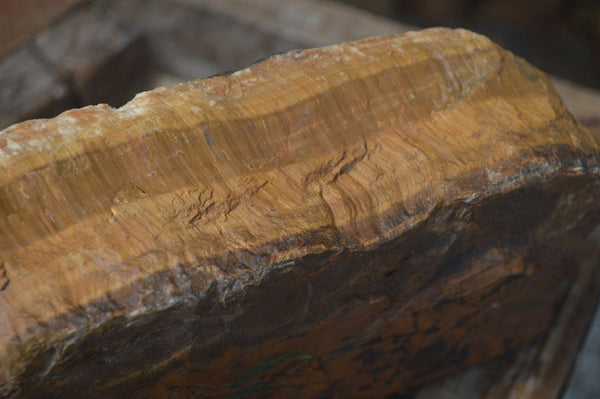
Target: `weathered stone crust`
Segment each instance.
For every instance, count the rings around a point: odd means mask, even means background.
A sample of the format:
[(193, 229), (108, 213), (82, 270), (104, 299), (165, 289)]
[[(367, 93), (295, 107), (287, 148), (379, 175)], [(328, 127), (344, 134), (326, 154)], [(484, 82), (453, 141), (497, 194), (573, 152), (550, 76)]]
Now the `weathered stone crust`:
[(433, 378), (459, 366), (498, 356), (543, 332), (571, 281), (570, 252), (598, 219), (599, 143), (569, 115), (545, 75), (483, 37), (463, 30), (433, 29), (278, 55), (239, 72), (143, 93), (118, 110), (103, 105), (68, 111), (53, 119), (26, 121), (0, 133), (0, 396), (30, 397), (74, 394), (96, 397), (210, 397), (254, 395), (276, 397), (346, 394), (368, 397), (392, 393)]

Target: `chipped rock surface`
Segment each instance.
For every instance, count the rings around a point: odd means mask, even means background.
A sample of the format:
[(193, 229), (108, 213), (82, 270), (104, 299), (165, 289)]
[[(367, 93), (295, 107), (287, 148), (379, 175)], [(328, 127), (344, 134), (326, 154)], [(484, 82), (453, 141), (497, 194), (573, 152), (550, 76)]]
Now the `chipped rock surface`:
[(53, 119), (26, 121), (0, 132), (0, 397), (74, 394), (98, 398), (127, 397), (151, 398), (236, 397), (386, 396), (464, 366), (498, 356), (539, 335), (547, 327), (572, 278), (571, 252), (599, 219), (599, 143), (572, 118), (543, 73), (479, 35), (462, 30), (432, 29), (277, 55), (239, 72), (142, 93), (119, 110), (102, 105), (68, 111)]

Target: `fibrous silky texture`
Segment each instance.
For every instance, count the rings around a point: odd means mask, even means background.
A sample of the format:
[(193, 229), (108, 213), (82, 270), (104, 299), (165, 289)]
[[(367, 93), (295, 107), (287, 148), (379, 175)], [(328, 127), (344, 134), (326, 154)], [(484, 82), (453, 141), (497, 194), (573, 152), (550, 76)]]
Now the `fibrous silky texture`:
[(599, 144), (569, 115), (544, 74), (481, 36), (462, 30), (436, 29), (278, 55), (238, 72), (143, 93), (118, 110), (102, 105), (68, 111), (53, 119), (23, 122), (0, 132), (0, 396), (73, 395), (100, 397), (304, 397), (340, 394), (369, 397), (397, 392), (463, 365), (495, 357), (539, 335), (548, 326), (573, 274), (572, 251), (598, 219)]

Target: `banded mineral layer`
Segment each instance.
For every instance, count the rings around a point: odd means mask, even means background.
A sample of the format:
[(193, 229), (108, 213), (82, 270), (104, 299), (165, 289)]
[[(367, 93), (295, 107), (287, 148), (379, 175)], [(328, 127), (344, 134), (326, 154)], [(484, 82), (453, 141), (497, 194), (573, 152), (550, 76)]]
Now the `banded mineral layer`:
[(542, 334), (551, 322), (577, 268), (572, 253), (599, 218), (600, 144), (571, 117), (544, 74), (482, 36), (463, 30), (433, 29), (277, 55), (241, 71), (142, 93), (120, 109), (99, 105), (68, 111), (53, 119), (24, 121), (0, 133), (0, 397), (73, 396), (101, 397), (262, 397), (383, 396), (409, 388), (460, 367), (504, 354)]

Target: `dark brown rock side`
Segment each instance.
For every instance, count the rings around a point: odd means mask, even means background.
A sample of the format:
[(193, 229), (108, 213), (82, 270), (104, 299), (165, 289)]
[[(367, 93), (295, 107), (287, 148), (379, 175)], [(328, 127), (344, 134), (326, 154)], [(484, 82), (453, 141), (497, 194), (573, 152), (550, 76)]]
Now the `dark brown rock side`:
[(132, 397), (136, 398), (386, 396), (432, 379), (457, 368), (504, 354), (546, 331), (574, 276), (572, 252), (599, 221), (599, 143), (569, 115), (545, 75), (481, 36), (462, 30), (435, 29), (279, 55), (235, 74), (145, 92), (119, 110), (101, 106), (69, 111), (52, 120), (22, 122), (0, 133), (0, 244), (5, 283), (0, 298), (0, 392), (5, 396), (27, 397), (46, 396)]

